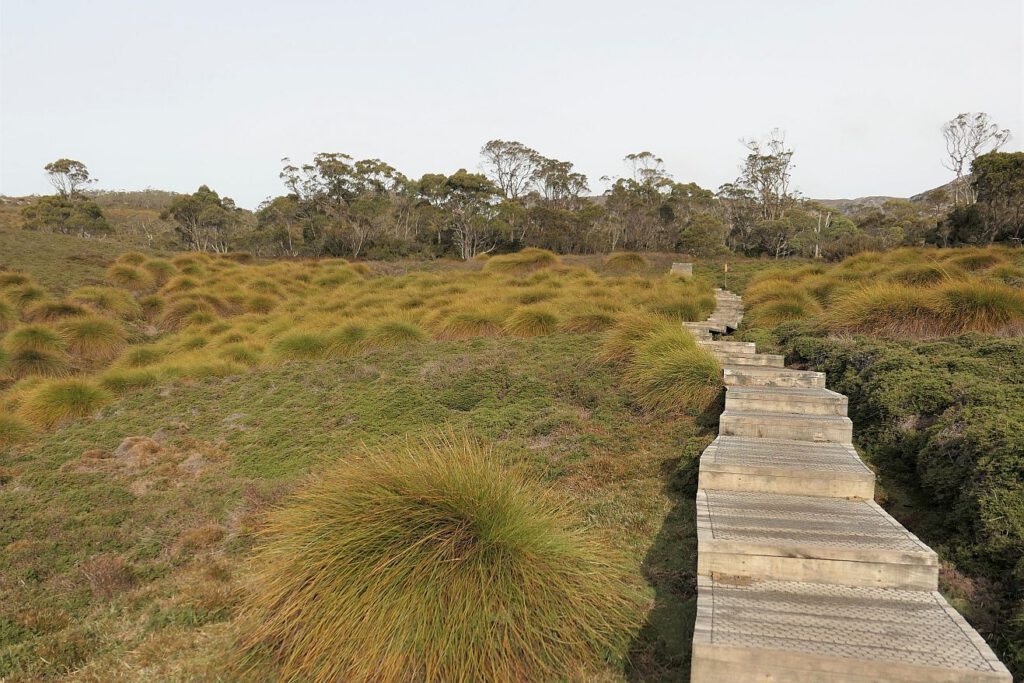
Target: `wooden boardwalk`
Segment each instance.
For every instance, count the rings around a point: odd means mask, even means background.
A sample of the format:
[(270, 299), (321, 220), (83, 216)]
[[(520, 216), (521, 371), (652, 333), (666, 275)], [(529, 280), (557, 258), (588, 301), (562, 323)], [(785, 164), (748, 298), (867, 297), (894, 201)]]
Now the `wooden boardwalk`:
[(757, 353), (753, 344), (712, 339), (737, 327), (743, 314), (740, 297), (718, 289), (716, 310), (705, 323), (683, 323), (722, 362), (727, 396), (718, 436), (701, 457), (697, 499), (698, 549), (698, 605), (692, 654), (691, 683), (880, 683), (885, 682), (956, 683), (1009, 682), (1012, 678), (983, 640), (937, 591), (938, 561), (934, 552), (873, 502), (874, 476), (854, 451), (846, 397), (825, 388), (825, 373), (785, 369), (782, 356)]

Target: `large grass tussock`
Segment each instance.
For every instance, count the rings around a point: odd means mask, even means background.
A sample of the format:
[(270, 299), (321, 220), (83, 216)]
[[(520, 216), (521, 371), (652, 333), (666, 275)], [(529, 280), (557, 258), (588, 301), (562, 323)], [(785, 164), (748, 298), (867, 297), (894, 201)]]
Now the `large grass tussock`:
[(617, 556), (585, 530), (551, 493), (518, 473), (498, 466), (495, 455), (468, 436), (447, 436), (434, 443), (410, 446), (395, 453), (372, 453), (358, 460), (335, 465), (269, 518), (263, 546), (256, 553), (246, 596), (243, 646), (258, 655), (270, 654), (286, 680), (351, 681), (548, 681), (576, 679), (599, 668), (608, 653), (619, 652), (637, 627), (641, 603)]

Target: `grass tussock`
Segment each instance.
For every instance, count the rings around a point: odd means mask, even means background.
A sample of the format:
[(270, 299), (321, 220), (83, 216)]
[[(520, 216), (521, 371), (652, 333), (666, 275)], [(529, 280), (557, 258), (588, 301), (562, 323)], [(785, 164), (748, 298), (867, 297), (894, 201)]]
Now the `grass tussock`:
[(293, 360), (314, 360), (326, 356), (331, 345), (322, 333), (310, 331), (295, 331), (282, 336), (273, 343), (270, 348), (272, 355), (280, 359)]
[(380, 323), (373, 328), (366, 337), (366, 343), (369, 348), (382, 349), (401, 348), (427, 341), (428, 335), (420, 326), (413, 322), (402, 320), (391, 320)]
[(684, 332), (691, 341), (687, 343), (678, 337), (664, 334), (654, 334), (639, 345), (625, 372), (625, 381), (635, 396), (638, 403), (647, 410), (664, 413), (683, 412), (693, 415), (700, 414), (709, 409), (719, 396), (723, 385), (721, 368), (716, 358), (708, 351), (693, 343), (689, 334)]
[(86, 286), (75, 290), (70, 294), (69, 299), (74, 302), (81, 304), (99, 313), (127, 319), (135, 318), (141, 316), (142, 310), (138, 302), (131, 293), (114, 287)]
[(617, 252), (609, 255), (604, 262), (604, 268), (609, 271), (620, 273), (635, 273), (645, 270), (649, 265), (648, 260), (641, 254), (633, 252)]
[(123, 263), (117, 263), (108, 268), (106, 278), (110, 284), (133, 291), (143, 291), (155, 287), (156, 281), (149, 271), (140, 267)]
[(32, 431), (29, 425), (23, 420), (14, 415), (0, 412), (0, 449), (26, 441), (31, 437)]
[(506, 333), (513, 336), (524, 337), (538, 336), (551, 334), (557, 331), (560, 323), (558, 315), (551, 309), (539, 307), (521, 307), (514, 310), (504, 322), (503, 328)]
[(33, 322), (53, 322), (73, 317), (89, 315), (90, 311), (85, 306), (69, 301), (51, 300), (39, 302), (28, 307), (25, 313), (26, 320)]
[[(665, 329), (672, 324), (663, 317), (651, 313), (641, 312), (633, 312), (621, 316), (613, 327), (609, 328), (603, 333), (597, 355), (598, 360), (604, 363), (615, 364), (625, 363), (631, 359), (636, 352), (638, 344), (646, 339), (659, 329)], [(680, 325), (676, 326), (682, 330)]]
[(64, 351), (65, 343), (58, 331), (49, 326), (41, 324), (25, 324), (15, 329), (3, 339), (6, 349), (12, 353), (23, 351), (36, 351), (57, 352)]
[(561, 265), (561, 259), (551, 251), (534, 248), (527, 248), (515, 253), (494, 256), (485, 262), (484, 268), (486, 272), (510, 274), (524, 274)]
[(90, 381), (75, 379), (65, 380), (52, 380), (42, 383), (27, 395), (19, 409), (20, 416), (37, 427), (49, 428), (64, 422), (93, 414), (111, 400), (111, 394)]
[(934, 291), (934, 307), (947, 333), (956, 334), (971, 331), (986, 333), (1020, 333), (1024, 328), (1024, 292), (999, 283), (955, 281), (943, 285)]
[(464, 339), (474, 337), (497, 337), (502, 335), (503, 329), (504, 315), (500, 309), (484, 307), (464, 310), (443, 319), (437, 326), (437, 336), (441, 339)]
[(60, 332), (71, 353), (93, 361), (110, 360), (117, 356), (126, 345), (126, 335), (120, 324), (112, 319), (95, 316), (70, 319), (60, 325)]
[(565, 332), (576, 333), (592, 333), (605, 331), (616, 324), (616, 315), (609, 311), (595, 307), (591, 307), (572, 314), (562, 322), (560, 329)]
[(1018, 266), (1011, 265), (1007, 250), (991, 247), (963, 249), (903, 249), (892, 252), (859, 254), (833, 266), (820, 266), (817, 273), (808, 276), (800, 269), (766, 272), (754, 278), (744, 293), (744, 303), (749, 307), (746, 324), (767, 327), (794, 320), (811, 320), (836, 333), (863, 334), (891, 338), (926, 339), (975, 332), (1003, 335), (1019, 335), (1024, 328), (1024, 278), (1017, 279)]
[(494, 454), (468, 436), (449, 435), (437, 440), (332, 466), (269, 518), (263, 546), (256, 552), (245, 598), (243, 649), (274, 659), (283, 679), (369, 681), (565, 680), (598, 670), (608, 652), (619, 652), (638, 627), (641, 603), (621, 560), (599, 539), (590, 536), (560, 498), (518, 472), (498, 466)]

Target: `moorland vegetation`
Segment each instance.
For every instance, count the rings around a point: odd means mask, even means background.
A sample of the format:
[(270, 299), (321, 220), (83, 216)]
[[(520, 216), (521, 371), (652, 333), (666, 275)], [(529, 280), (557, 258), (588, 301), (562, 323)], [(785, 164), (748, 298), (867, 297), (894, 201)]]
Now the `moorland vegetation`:
[[(473, 670), (526, 678), (590, 675), (655, 677), (685, 670), (692, 606), (692, 511), (681, 508), (673, 480), (690, 481), (679, 447), (689, 453), (703, 438), (695, 417), (707, 411), (721, 392), (716, 364), (678, 324), (708, 316), (715, 301), (708, 283), (639, 269), (646, 259), (613, 257), (589, 269), (535, 248), (432, 272), (331, 259), (256, 263), (247, 255), (121, 253), (96, 280), (54, 291), (15, 270), (0, 274), (0, 495), (12, 516), (0, 528), (0, 585), (7, 597), (0, 611), (0, 674), (10, 680), (194, 677), (350, 676), (403, 681), (412, 670), (439, 681)], [(369, 613), (410, 628), (398, 650), (386, 629), (367, 629), (355, 649), (331, 639)], [(373, 481), (377, 495), (339, 499), (332, 491)], [(420, 609), (447, 588), (457, 613)], [(355, 595), (374, 605), (365, 612), (325, 610)], [(266, 615), (301, 614), (309, 629), (295, 629)], [(321, 538), (323, 555), (288, 549)], [(308, 523), (330, 522), (337, 535), (327, 539)], [(314, 596), (296, 576), (320, 576)], [(392, 565), (401, 581), (371, 570)], [(338, 552), (350, 543), (367, 553)], [(371, 508), (378, 525), (363, 524)]]

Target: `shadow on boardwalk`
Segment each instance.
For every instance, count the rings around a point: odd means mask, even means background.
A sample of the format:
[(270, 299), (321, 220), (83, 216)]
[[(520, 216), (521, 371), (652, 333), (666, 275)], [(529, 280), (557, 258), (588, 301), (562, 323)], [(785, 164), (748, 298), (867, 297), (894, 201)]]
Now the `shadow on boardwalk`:
[(631, 646), (628, 680), (634, 683), (652, 683), (689, 681), (691, 646), (696, 607), (696, 572), (697, 542), (695, 518), (695, 498), (700, 454), (717, 433), (722, 404), (722, 399), (696, 421), (699, 431), (686, 443), (680, 456), (665, 461), (663, 468), (665, 492), (673, 504), (645, 558), (643, 569), (647, 581), (655, 589), (655, 603), (642, 629)]

